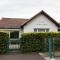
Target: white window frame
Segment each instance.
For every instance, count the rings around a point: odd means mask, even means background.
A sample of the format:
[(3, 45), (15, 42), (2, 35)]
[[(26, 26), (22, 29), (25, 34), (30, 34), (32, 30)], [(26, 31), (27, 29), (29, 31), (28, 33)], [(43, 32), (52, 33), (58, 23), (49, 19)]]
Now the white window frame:
[[(9, 39), (12, 40), (18, 40), (19, 38), (20, 37), (16, 38), (10, 38), (10, 33), (15, 31), (10, 31), (9, 34)], [(18, 30), (18, 32), (19, 32), (19, 31)]]
[[(34, 32), (39, 32), (39, 29), (41, 29), (40, 33), (41, 32), (49, 32), (49, 28), (34, 28)], [(42, 31), (43, 30), (45, 31)]]

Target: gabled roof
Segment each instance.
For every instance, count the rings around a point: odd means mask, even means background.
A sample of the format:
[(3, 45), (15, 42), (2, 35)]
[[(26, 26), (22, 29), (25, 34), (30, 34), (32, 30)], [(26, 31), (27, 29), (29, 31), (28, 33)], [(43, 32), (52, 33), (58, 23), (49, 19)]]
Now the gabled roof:
[(12, 28), (17, 28), (15, 29), (20, 28), (21, 28), (21, 25), (25, 24), (28, 20), (29, 19), (17, 18), (2, 18), (0, 21), (0, 28), (6, 28), (4, 29), (9, 28), (7, 29)]
[(35, 15), (30, 19), (18, 18), (2, 18), (0, 21), (0, 28), (4, 29), (4, 28), (6, 29), (9, 28), (7, 29), (14, 28), (16, 29), (24, 27), (25, 25), (38, 16), (42, 14), (44, 15), (50, 20), (58, 27), (60, 26), (60, 24), (55, 21), (57, 20), (55, 20), (51, 17), (45, 12), (42, 10), (42, 11)]
[(50, 16), (44, 11), (43, 10), (41, 11), (35, 15), (28, 21), (24, 24), (23, 23), (22, 27), (25, 25), (38, 16), (42, 14), (44, 15), (51, 21), (58, 27), (60, 26), (58, 22), (55, 22), (57, 21)]

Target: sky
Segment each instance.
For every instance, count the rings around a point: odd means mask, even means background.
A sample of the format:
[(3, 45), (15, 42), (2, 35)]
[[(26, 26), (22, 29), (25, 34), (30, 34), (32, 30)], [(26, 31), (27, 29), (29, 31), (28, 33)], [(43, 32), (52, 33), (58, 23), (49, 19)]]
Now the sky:
[(42, 10), (43, 10), (56, 20), (58, 22), (60, 22), (60, 0), (0, 0), (0, 18), (4, 18), (2, 17), (6, 18), (4, 17), (9, 18), (30, 18)]

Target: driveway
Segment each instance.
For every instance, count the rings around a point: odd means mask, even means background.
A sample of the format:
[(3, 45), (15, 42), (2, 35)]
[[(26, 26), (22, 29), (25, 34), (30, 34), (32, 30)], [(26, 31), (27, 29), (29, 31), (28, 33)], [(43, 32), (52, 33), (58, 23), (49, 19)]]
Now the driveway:
[(0, 60), (46, 60), (44, 58), (37, 53), (29, 53), (25, 54), (16, 54), (10, 55), (12, 54), (8, 55), (0, 55)]

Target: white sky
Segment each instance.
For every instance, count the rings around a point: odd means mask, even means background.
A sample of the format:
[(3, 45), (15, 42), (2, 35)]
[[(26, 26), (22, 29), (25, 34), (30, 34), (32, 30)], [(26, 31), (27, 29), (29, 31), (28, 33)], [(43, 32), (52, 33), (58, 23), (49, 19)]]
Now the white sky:
[(30, 18), (36, 14), (37, 13), (41, 11), (42, 10), (44, 10), (46, 12), (56, 20), (59, 22), (60, 22), (60, 0), (0, 0), (0, 17), (3, 18), (1, 17), (15, 18)]

